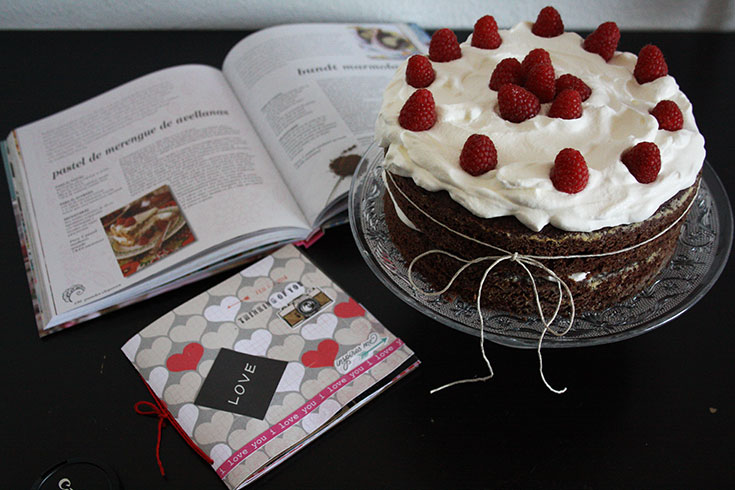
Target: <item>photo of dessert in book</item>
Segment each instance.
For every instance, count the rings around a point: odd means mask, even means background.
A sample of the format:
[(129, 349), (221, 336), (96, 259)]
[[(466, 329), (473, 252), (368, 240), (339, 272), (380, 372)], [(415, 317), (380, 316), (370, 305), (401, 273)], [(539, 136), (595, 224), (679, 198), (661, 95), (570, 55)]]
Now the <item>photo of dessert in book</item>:
[(129, 276), (195, 241), (195, 238), (180, 207), (176, 201), (168, 185), (164, 185), (103, 217), (101, 222), (124, 277)]
[(359, 26), (354, 27), (356, 33), (363, 43), (360, 47), (372, 53), (371, 57), (379, 59), (402, 59), (418, 51), (415, 45), (405, 36), (396, 30), (377, 27)]

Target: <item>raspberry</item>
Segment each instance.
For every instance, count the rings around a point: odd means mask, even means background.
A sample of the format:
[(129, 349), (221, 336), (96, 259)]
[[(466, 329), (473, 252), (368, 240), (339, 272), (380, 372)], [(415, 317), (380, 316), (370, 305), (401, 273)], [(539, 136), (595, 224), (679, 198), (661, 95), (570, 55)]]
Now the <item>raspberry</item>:
[(550, 178), (555, 188), (560, 191), (570, 194), (574, 194), (583, 190), (587, 185), (589, 178), (589, 171), (585, 159), (579, 151), (571, 148), (565, 148), (558, 153), (555, 159), (554, 164), (550, 172)]
[(668, 67), (661, 51), (656, 45), (648, 44), (640, 50), (634, 70), (634, 75), (639, 84), (643, 84), (654, 80), (668, 74)]
[(398, 119), (400, 126), (411, 131), (421, 131), (430, 129), (436, 123), (436, 117), (435, 104), (432, 93), (427, 89), (422, 88), (415, 91), (407, 100), (400, 111)]
[(582, 102), (588, 99), (591, 94), (591, 89), (582, 80), (575, 76), (570, 74), (563, 74), (555, 81), (556, 88), (556, 92), (559, 93), (566, 89), (572, 89), (578, 91), (580, 94)]
[(524, 87), (538, 97), (541, 103), (549, 102), (553, 99), (556, 92), (554, 68), (551, 64), (536, 64), (529, 71)]
[(547, 38), (559, 36), (564, 33), (564, 26), (560, 15), (557, 10), (550, 6), (546, 6), (540, 11), (536, 20), (532, 28), (532, 33), (538, 36)]
[(461, 58), (461, 50), (455, 34), (455, 33), (446, 27), (435, 32), (431, 39), (429, 49), (429, 57), (431, 61), (438, 62), (446, 62)]
[(661, 160), (659, 148), (653, 142), (641, 142), (623, 152), (621, 159), (628, 169), (638, 182), (643, 183), (651, 183), (656, 179), (661, 167)]
[(471, 44), (472, 46), (484, 49), (496, 49), (501, 45), (502, 41), (499, 35), (497, 24), (493, 16), (486, 15), (477, 20), (474, 27)]
[(583, 47), (586, 51), (600, 55), (605, 61), (609, 61), (615, 53), (620, 37), (620, 32), (616, 22), (606, 22), (597, 27), (598, 28), (584, 39)]
[(509, 83), (500, 87), (498, 91), (498, 106), (501, 117), (506, 120), (517, 123), (527, 120), (537, 115), (540, 109), (540, 104), (538, 99), (534, 94), (523, 88), (514, 84)]
[(683, 125), (683, 116), (681, 111), (677, 104), (670, 100), (662, 100), (651, 110), (651, 114), (656, 118), (659, 124), (659, 129), (662, 129), (670, 131), (676, 131), (682, 129)]
[(582, 106), (581, 108), (582, 99), (578, 91), (571, 89), (565, 89), (557, 95), (552, 104), (548, 113), (548, 117), (567, 119), (573, 119), (580, 118), (582, 114)]
[(496, 168), (497, 163), (497, 151), (492, 141), (488, 136), (479, 134), (473, 134), (467, 138), (461, 152), (459, 162), (462, 169), (473, 176), (478, 176)]
[(417, 54), (409, 58), (406, 69), (406, 82), (414, 88), (424, 88), (429, 86), (435, 79), (435, 72), (428, 58), (422, 55)]
[(496, 91), (503, 85), (507, 83), (512, 83), (517, 85), (521, 85), (521, 64), (516, 58), (505, 58), (497, 64), (491, 76), (489, 84), (489, 88)]
[(545, 50), (541, 48), (537, 48), (530, 51), (526, 56), (521, 63), (521, 79), (525, 82), (529, 72), (532, 67), (537, 64), (551, 64), (550, 54)]

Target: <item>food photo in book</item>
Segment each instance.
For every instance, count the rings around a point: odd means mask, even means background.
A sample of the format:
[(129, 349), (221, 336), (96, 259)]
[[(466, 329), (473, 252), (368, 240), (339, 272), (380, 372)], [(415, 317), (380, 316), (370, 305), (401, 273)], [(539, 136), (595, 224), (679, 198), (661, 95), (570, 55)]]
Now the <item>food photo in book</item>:
[(188, 245), (195, 241), (195, 237), (179, 205), (175, 199), (168, 185), (163, 185), (153, 191), (102, 217), (101, 223), (122, 273), (126, 277)]

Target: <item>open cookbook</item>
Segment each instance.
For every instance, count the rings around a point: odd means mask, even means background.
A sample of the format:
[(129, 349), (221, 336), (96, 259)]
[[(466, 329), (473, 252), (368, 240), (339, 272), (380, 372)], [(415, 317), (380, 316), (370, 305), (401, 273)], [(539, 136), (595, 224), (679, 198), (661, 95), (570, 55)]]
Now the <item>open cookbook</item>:
[[(136, 334), (121, 348), (148, 386), (157, 408), (138, 413), (164, 416), (230, 489), (240, 488), (273, 468), (417, 367), (419, 361), (409, 347), (382, 325), (361, 305), (349, 296), (293, 246), (288, 245), (176, 308)], [(162, 474), (165, 465), (175, 472), (175, 463), (158, 454)]]
[(244, 262), (286, 243), (312, 240), (326, 227), (345, 220), (346, 196), (353, 171), (371, 141), (383, 89), (403, 58), (426, 50), (426, 34), (410, 25), (303, 24), (273, 27), (249, 35), (230, 50), (220, 69), (202, 65), (177, 66), (148, 74), (62, 112), (13, 130), (3, 145), (3, 154), (36, 313), (39, 334), (43, 335)]

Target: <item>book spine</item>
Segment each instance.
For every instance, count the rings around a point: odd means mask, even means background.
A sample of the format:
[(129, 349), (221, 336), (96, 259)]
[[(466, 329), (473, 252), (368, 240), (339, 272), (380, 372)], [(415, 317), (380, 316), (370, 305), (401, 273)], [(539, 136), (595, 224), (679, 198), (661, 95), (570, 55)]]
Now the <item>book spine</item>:
[[(17, 162), (22, 158), (15, 133), (13, 131), (5, 141), (0, 141), (0, 153), (2, 157), (6, 175), (13, 212), (16, 223), (16, 228), (27, 278), (38, 331), (41, 337), (48, 332), (44, 330), (45, 324), (43, 317), (44, 305), (38, 293), (38, 288), (41, 279), (37, 275), (37, 266), (34, 260), (33, 249), (29, 240), (29, 234), (23, 208), (16, 186), (16, 171), (13, 165), (13, 161)], [(15, 154), (11, 157), (11, 150)]]

